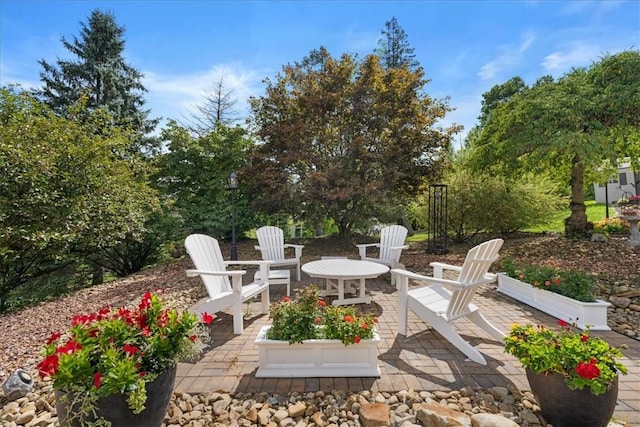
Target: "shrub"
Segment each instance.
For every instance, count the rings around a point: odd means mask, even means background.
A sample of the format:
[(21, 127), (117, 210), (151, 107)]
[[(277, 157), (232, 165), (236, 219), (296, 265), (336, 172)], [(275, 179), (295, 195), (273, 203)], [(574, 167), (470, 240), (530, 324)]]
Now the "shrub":
[(594, 227), (593, 232), (603, 234), (608, 236), (613, 233), (629, 233), (629, 223), (619, 218), (606, 218), (602, 220), (594, 223)]

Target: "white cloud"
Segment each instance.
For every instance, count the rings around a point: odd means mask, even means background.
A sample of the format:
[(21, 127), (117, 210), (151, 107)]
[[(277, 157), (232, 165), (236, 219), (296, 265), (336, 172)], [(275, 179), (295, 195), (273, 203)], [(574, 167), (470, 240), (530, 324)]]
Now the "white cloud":
[(546, 71), (557, 74), (568, 71), (573, 67), (587, 66), (597, 59), (602, 52), (595, 45), (578, 42), (573, 42), (563, 49), (552, 53), (546, 56), (541, 64)]
[(523, 62), (525, 52), (531, 47), (535, 40), (535, 35), (529, 32), (523, 34), (523, 41), (518, 45), (503, 45), (499, 47), (501, 53), (498, 57), (482, 66), (478, 74), (482, 80), (488, 80), (494, 78), (504, 70), (510, 69)]
[(196, 105), (201, 104), (207, 94), (212, 92), (215, 84), (222, 78), (224, 90), (230, 92), (232, 97), (237, 100), (237, 108), (244, 113), (247, 107), (248, 97), (257, 95), (261, 85), (261, 79), (260, 74), (254, 71), (244, 69), (240, 64), (219, 64), (208, 70), (185, 74), (161, 74), (151, 71), (145, 71), (144, 85), (148, 91), (145, 98), (153, 116), (161, 116), (165, 119), (175, 119), (179, 121), (185, 117), (189, 117), (195, 110)]

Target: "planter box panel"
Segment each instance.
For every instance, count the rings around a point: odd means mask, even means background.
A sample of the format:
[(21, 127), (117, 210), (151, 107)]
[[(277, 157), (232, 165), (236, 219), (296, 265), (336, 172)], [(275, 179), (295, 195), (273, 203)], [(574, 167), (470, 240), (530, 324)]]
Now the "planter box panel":
[(260, 331), (255, 341), (258, 347), (259, 365), (256, 375), (257, 378), (282, 377), (380, 377), (380, 371), (378, 365), (378, 346), (380, 338), (376, 331), (372, 340), (364, 340), (359, 343), (346, 346), (339, 340), (308, 340), (300, 344), (289, 344), (289, 342), (265, 339), (269, 326), (263, 326)]
[(561, 319), (571, 323), (575, 322), (580, 329), (585, 329), (587, 325), (591, 325), (591, 330), (610, 330), (607, 324), (607, 307), (611, 304), (601, 300), (591, 303), (581, 302), (556, 293), (537, 288), (529, 284), (510, 277), (502, 273), (498, 273), (498, 291), (528, 305), (559, 319)]

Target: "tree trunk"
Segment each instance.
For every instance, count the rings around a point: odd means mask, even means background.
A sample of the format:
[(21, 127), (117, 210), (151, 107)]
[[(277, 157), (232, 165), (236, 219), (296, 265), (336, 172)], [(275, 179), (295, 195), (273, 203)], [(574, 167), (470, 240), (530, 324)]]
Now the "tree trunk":
[(571, 214), (565, 221), (565, 235), (568, 237), (587, 237), (589, 232), (586, 211), (586, 207), (584, 201), (584, 166), (579, 155), (575, 154), (572, 160), (570, 185), (571, 191), (571, 199), (570, 206)]

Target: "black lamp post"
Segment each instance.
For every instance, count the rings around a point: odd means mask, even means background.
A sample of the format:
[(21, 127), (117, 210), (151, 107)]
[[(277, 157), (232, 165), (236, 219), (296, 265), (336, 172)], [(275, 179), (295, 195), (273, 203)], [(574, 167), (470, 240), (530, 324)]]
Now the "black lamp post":
[(236, 223), (235, 200), (235, 193), (238, 187), (238, 180), (237, 176), (235, 172), (231, 172), (227, 178), (228, 186), (232, 193), (232, 233), (231, 252), (230, 257), (232, 261), (237, 261), (237, 254), (236, 231)]

